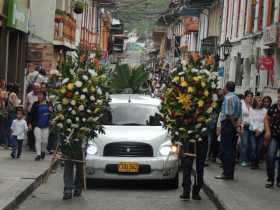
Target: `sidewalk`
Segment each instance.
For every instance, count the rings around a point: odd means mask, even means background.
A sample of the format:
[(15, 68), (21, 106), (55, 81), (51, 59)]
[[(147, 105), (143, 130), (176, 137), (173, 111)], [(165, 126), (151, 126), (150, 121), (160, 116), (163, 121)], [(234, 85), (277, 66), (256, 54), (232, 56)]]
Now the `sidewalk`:
[(23, 152), (21, 159), (11, 159), (9, 150), (5, 150), (0, 146), (0, 206), (0, 210), (12, 210), (16, 208), (28, 195), (42, 183), (43, 178), (46, 174), (46, 172), (50, 162), (51, 156), (47, 156), (44, 161), (36, 162), (34, 161), (35, 153), (27, 151)]
[(215, 202), (219, 209), (228, 210), (280, 210), (280, 188), (275, 187), (271, 189), (266, 189), (264, 186), (266, 182), (266, 177), (265, 164), (261, 164), (261, 169), (257, 170), (252, 170), (249, 168), (244, 168), (237, 166), (235, 176), (235, 180), (229, 181), (231, 180), (226, 181), (213, 179), (216, 175), (220, 175), (222, 171), (218, 164), (210, 163), (210, 166), (205, 168), (205, 190), (208, 196)]

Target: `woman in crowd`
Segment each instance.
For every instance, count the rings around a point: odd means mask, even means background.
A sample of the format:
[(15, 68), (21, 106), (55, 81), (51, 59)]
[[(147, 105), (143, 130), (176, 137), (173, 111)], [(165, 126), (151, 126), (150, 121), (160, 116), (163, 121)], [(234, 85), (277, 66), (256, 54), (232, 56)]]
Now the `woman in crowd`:
[(242, 127), (242, 132), (240, 146), (240, 156), (241, 166), (245, 167), (248, 166), (249, 160), (249, 144), (250, 132), (249, 128), (250, 118), (250, 114), (252, 110), (253, 97), (253, 93), (249, 90), (246, 90), (244, 96), (244, 100), (242, 100), (242, 123), (241, 121)]
[(7, 116), (5, 104), (5, 94), (6, 94), (4, 90), (4, 85), (2, 81), (0, 81), (0, 144), (6, 148), (7, 148), (7, 138), (5, 132), (6, 134), (5, 127), (5, 120)]
[(49, 106), (46, 99), (46, 93), (44, 92), (39, 92), (38, 95), (38, 101), (33, 104), (30, 115), (30, 127), (34, 128), (35, 142), (36, 151), (37, 155), (35, 159), (35, 161), (43, 160), (45, 157), (48, 142), (49, 134), (49, 117), (50, 113), (49, 110)]
[(263, 107), (268, 110), (271, 106), (272, 104), (272, 100), (270, 96), (265, 96), (263, 99)]
[(5, 106), (7, 114), (6, 122), (5, 123), (6, 134), (8, 141), (8, 145), (10, 142), (10, 128), (12, 124), (13, 120), (17, 119), (16, 118), (16, 111), (20, 104), (21, 104), (21, 100), (19, 99), (17, 95), (19, 90), (17, 85), (12, 83), (7, 85), (7, 91), (6, 95)]
[(259, 162), (261, 158), (261, 153), (263, 145), (264, 133), (264, 119), (266, 115), (267, 109), (263, 108), (262, 99), (260, 96), (258, 96), (254, 98), (253, 109), (251, 110), (250, 117), (250, 125), (249, 130), (250, 128), (250, 140), (251, 150), (250, 148), (251, 169), (258, 169), (259, 167)]

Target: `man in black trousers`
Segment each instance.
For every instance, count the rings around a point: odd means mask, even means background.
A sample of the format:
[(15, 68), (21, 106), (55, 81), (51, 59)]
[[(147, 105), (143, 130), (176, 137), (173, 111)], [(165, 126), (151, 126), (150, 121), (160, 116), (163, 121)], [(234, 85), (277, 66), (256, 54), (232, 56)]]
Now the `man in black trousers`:
[(221, 158), (223, 167), (223, 171), (221, 175), (214, 177), (217, 179), (226, 180), (230, 180), (234, 179), (235, 165), (236, 148), (238, 137), (237, 135), (240, 131), (240, 126), (241, 112), (242, 114), (241, 107), (241, 102), (239, 98), (235, 93), (235, 82), (227, 82), (225, 90), (225, 97), (222, 105), (221, 118)]
[[(201, 200), (201, 195), (200, 197), (199, 193), (203, 185), (204, 167), (208, 149), (208, 138), (207, 134), (200, 139), (196, 142), (187, 142), (183, 144), (182, 149), (184, 153), (182, 159), (183, 181), (183, 194), (179, 197), (183, 200), (188, 200), (190, 199), (191, 187), (192, 189), (192, 199), (195, 200)], [(194, 178), (195, 178), (193, 187), (192, 184), (191, 178), (193, 167), (193, 163), (195, 159), (196, 163), (196, 170)]]

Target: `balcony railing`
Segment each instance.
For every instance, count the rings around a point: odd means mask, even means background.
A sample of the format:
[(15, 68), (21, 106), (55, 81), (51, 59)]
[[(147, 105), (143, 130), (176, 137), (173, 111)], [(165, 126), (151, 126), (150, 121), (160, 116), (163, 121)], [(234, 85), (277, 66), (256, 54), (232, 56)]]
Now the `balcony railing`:
[(55, 24), (54, 39), (56, 44), (57, 42), (57, 45), (63, 45), (72, 49), (75, 44), (76, 25), (76, 21), (75, 20), (71, 15), (61, 12), (57, 12), (55, 18)]

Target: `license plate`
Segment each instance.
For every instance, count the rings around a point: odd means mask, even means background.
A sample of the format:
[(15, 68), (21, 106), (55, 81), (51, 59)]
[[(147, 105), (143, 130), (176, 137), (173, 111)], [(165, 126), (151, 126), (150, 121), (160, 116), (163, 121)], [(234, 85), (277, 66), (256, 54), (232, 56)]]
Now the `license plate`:
[(139, 164), (137, 163), (119, 163), (118, 166), (118, 172), (121, 173), (138, 173), (139, 171)]

